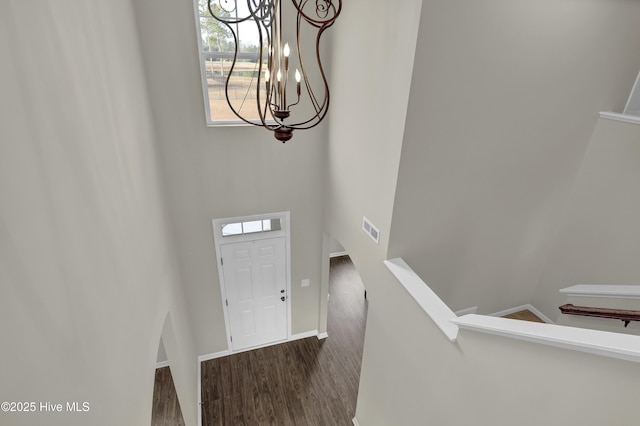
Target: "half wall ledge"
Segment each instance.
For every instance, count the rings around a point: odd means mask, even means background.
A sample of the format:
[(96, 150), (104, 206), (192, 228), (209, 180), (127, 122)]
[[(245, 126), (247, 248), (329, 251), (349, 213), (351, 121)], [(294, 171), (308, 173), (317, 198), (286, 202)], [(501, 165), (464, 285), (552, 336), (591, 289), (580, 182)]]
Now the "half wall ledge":
[(460, 328), (551, 346), (635, 362), (640, 362), (640, 336), (571, 327), (558, 325), (518, 321), (502, 318), (471, 314), (452, 320)]
[(458, 334), (458, 326), (450, 321), (458, 317), (412, 269), (402, 258), (396, 258), (389, 260), (385, 260), (384, 263), (389, 270), (425, 312), (435, 323), (451, 342), (455, 342)]
[(447, 337), (451, 342), (455, 342), (460, 328), (485, 333), (571, 350), (640, 363), (640, 336), (542, 323), (538, 323), (484, 315), (470, 314), (459, 317), (447, 306), (411, 268), (401, 257), (383, 261), (386, 266), (399, 282)]
[(600, 117), (606, 119), (618, 121), (635, 124), (640, 124), (640, 117), (638, 116), (612, 112), (600, 112)]
[(626, 285), (599, 285), (580, 284), (561, 289), (560, 292), (569, 296), (598, 297), (630, 299), (640, 299), (640, 286)]

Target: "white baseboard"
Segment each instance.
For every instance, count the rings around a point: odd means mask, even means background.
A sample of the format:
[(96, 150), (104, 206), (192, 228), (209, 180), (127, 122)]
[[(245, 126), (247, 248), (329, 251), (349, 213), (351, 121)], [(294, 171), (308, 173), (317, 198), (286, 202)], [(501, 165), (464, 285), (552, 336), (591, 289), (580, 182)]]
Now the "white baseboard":
[(353, 425), (355, 426), (359, 426), (359, 423), (356, 417), (355, 416), (352, 420)]
[(349, 254), (345, 251), (341, 251), (343, 252), (336, 252), (330, 253), (330, 258), (342, 256), (348, 255)]
[(323, 334), (326, 335), (326, 333), (318, 333), (318, 330), (312, 330), (297, 334), (291, 336), (287, 339), (282, 341), (273, 342), (262, 345), (235, 351), (229, 350), (222, 351), (214, 353), (206, 354), (198, 356), (198, 362), (200, 363), (206, 361), (240, 353), (262, 348), (279, 344), (293, 341), (311, 337), (317, 337), (320, 339)]
[(318, 336), (318, 330), (316, 329), (317, 330), (313, 330), (293, 335), (289, 337), (288, 341), (293, 341), (310, 337), (314, 337)]
[(528, 309), (541, 319), (547, 323), (550, 324), (554, 324), (554, 321), (553, 321), (532, 305), (528, 305), (529, 307)]
[(233, 353), (229, 350), (224, 350), (226, 351), (222, 351), (214, 353), (206, 354), (198, 356), (198, 363), (200, 363), (206, 361), (223, 357), (231, 354)]
[(472, 307), (460, 310), (455, 312), (455, 313), (457, 316), (461, 316), (469, 314), (475, 314), (477, 311), (478, 307), (477, 306), (473, 306), (475, 307)]
[(321, 340), (328, 338), (328, 333), (326, 332), (322, 332), (324, 333), (319, 333), (317, 336), (318, 339)]
[(536, 308), (530, 304), (523, 305), (501, 311), (489, 315), (492, 316), (499, 317), (521, 311), (526, 309), (532, 312), (546, 323), (551, 324), (555, 323)]
[(156, 369), (165, 368), (163, 367), (168, 367), (170, 365), (168, 360), (164, 361), (158, 362), (156, 364)]

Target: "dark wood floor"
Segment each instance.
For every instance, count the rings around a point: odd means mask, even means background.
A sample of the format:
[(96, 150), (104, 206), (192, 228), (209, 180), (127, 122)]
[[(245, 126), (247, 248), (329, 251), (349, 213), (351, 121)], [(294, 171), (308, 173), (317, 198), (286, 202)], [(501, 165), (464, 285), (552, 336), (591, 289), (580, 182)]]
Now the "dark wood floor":
[(330, 282), (330, 298), (328, 306), (328, 338), (322, 341), (314, 337), (268, 347), (208, 361), (202, 363), (202, 413), (203, 425), (351, 425), (355, 412), (364, 338), (367, 305), (364, 296), (364, 287), (348, 256), (331, 259)]
[(155, 377), (153, 403), (152, 410), (152, 426), (184, 426), (183, 418), (169, 367), (156, 369)]

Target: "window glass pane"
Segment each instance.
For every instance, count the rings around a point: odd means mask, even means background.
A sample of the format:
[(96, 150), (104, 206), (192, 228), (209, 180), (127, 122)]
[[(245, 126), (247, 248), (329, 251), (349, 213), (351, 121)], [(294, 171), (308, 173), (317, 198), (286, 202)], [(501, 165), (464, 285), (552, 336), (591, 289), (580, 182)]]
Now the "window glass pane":
[(252, 221), (250, 222), (244, 222), (242, 223), (243, 229), (243, 233), (250, 233), (261, 232), (262, 230), (262, 221)]
[[(205, 76), (206, 85), (205, 93), (209, 107), (210, 121), (220, 121), (239, 120), (229, 106), (225, 94), (225, 84), (232, 65), (235, 48), (234, 40), (230, 29), (212, 17), (208, 9), (207, 0), (198, 0), (198, 5), (200, 20), (200, 35), (202, 43), (201, 55)], [(260, 55), (259, 48), (259, 35), (252, 20), (248, 20), (237, 24), (232, 24), (233, 31), (238, 35), (239, 47), (236, 64), (230, 79), (228, 92), (229, 100), (236, 110), (245, 117), (251, 120), (259, 120), (257, 105), (256, 88)], [(227, 2), (222, 4), (238, 4), (238, 10), (226, 11), (220, 7), (218, 2), (212, 2), (212, 7), (216, 14), (234, 19), (238, 16), (247, 16), (248, 12), (246, 3), (240, 2)], [(266, 94), (265, 87), (261, 87), (261, 100), (265, 100)], [(263, 58), (263, 74), (266, 67), (266, 58)]]
[(222, 237), (254, 233), (279, 231), (282, 229), (280, 217), (279, 218), (271, 219), (251, 221), (241, 222), (226, 224), (222, 226)]
[(222, 234), (223, 236), (236, 235), (242, 234), (242, 224), (240, 223), (231, 223), (233, 224), (228, 224), (223, 226), (222, 229)]
[(277, 219), (273, 219), (265, 220), (264, 222), (268, 223), (268, 229), (263, 225), (265, 231), (269, 230), (270, 231), (277, 231), (281, 230), (281, 220), (282, 219), (278, 218)]

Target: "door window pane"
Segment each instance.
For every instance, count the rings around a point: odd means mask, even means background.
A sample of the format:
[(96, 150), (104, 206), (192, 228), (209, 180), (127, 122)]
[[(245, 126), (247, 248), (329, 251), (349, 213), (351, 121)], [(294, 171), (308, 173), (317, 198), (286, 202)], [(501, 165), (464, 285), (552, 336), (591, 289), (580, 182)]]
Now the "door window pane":
[(271, 219), (253, 221), (249, 221), (226, 224), (222, 226), (222, 235), (223, 237), (247, 234), (263, 232), (273, 232), (282, 230), (280, 218), (275, 218)]
[(252, 221), (250, 222), (243, 222), (242, 225), (243, 229), (243, 233), (247, 234), (248, 233), (262, 232), (263, 228), (262, 225), (262, 221)]
[(240, 223), (233, 223), (231, 224), (223, 225), (222, 229), (222, 233), (223, 237), (225, 236), (234, 235), (238, 235), (242, 234), (242, 224)]

